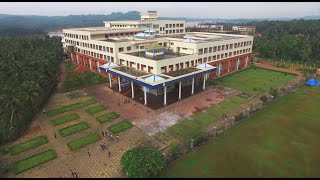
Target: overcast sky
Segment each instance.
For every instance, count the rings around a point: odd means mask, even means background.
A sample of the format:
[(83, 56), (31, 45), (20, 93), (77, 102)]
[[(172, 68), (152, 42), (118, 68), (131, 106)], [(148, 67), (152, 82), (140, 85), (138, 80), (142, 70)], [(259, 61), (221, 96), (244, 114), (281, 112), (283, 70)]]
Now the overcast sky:
[(0, 14), (29, 15), (45, 15), (52, 16), (90, 14), (109, 14), (113, 12), (126, 12), (134, 10), (144, 13), (149, 10), (157, 10), (160, 17), (185, 17), (208, 18), (263, 18), (294, 17), (298, 17), (316, 15), (320, 15), (320, 3), (316, 2), (153, 2), (155, 3), (149, 2), (0, 2)]

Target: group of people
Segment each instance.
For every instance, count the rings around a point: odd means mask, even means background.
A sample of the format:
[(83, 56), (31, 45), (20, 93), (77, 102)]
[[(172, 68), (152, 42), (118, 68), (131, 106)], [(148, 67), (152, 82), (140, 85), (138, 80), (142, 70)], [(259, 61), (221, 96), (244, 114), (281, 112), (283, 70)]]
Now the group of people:
[(123, 99), (123, 103), (125, 104), (130, 103), (130, 98), (126, 98), (128, 99)]

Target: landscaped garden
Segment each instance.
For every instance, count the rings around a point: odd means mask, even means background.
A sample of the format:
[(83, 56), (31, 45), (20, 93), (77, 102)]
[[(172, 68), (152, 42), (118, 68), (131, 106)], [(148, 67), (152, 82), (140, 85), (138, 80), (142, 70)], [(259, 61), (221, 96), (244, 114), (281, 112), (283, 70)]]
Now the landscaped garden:
[(107, 82), (108, 80), (107, 78), (102, 76), (97, 73), (89, 71), (81, 72), (76, 72), (74, 71), (77, 65), (72, 63), (73, 62), (66, 62), (66, 74), (67, 72), (66, 78), (63, 85), (63, 92), (67, 92), (72, 91), (78, 89), (84, 88), (90, 86), (99, 84)]
[(320, 121), (319, 119), (320, 113), (319, 109), (320, 105), (320, 87), (303, 87), (296, 92), (283, 97), (261, 110), (255, 113), (247, 119), (242, 121), (233, 128), (229, 129), (226, 133), (219, 136), (192, 152), (170, 164), (168, 168), (162, 173), (162, 177), (244, 177), (320, 177), (320, 158), (319, 153), (320, 145), (318, 137), (320, 136)]
[(86, 146), (87, 145), (97, 141), (101, 139), (101, 137), (96, 133), (92, 133), (88, 135), (75, 140), (68, 143), (68, 147), (72, 150), (73, 150), (79, 149)]
[(42, 164), (48, 161), (56, 158), (56, 153), (54, 150), (50, 149), (50, 150), (45, 151), (34, 155), (29, 157), (14, 164), (14, 165), (13, 169), (15, 174), (18, 174), (24, 171)]
[(86, 112), (93, 115), (93, 114), (109, 109), (107, 107), (103, 105), (99, 105), (99, 106), (92, 108), (86, 110)]
[(200, 112), (194, 115), (193, 115), (191, 120), (187, 119), (185, 119), (174, 125), (168, 128), (167, 132), (171, 135), (181, 137), (188, 139), (193, 138), (201, 134), (208, 126), (208, 125), (213, 123), (223, 116), (223, 114), (227, 114), (231, 111), (235, 110), (240, 105), (245, 103), (249, 100), (242, 98), (238, 96), (234, 96), (229, 99), (229, 100), (225, 101), (213, 106), (206, 109), (206, 112)]
[(127, 121), (123, 121), (123, 122), (113, 125), (108, 128), (111, 132), (116, 134), (126, 130), (134, 126), (129, 122)]
[(15, 155), (28, 150), (45, 144), (48, 143), (48, 140), (46, 136), (40, 136), (35, 138), (34, 138), (30, 140), (16, 145), (11, 147), (9, 150), (11, 156)]
[(64, 128), (59, 130), (59, 134), (63, 137), (68, 136), (72, 134), (76, 133), (89, 128), (90, 127), (88, 123), (86, 122), (81, 122), (76, 124), (75, 124)]
[(281, 84), (282, 84), (296, 77), (296, 75), (280, 72), (269, 70), (258, 68), (250, 68), (225, 77), (222, 77), (216, 80), (218, 84), (239, 90), (250, 94), (259, 95), (269, 91), (270, 88), (274, 88)]
[(55, 119), (51, 121), (53, 125), (56, 125), (54, 126), (58, 125), (63, 124), (67, 122), (75, 120), (79, 118), (79, 115), (77, 114), (71, 114), (57, 119)]
[(110, 112), (110, 113), (100, 116), (96, 118), (98, 122), (99, 120), (100, 123), (104, 123), (110, 120), (115, 119), (120, 116), (118, 114), (114, 112)]
[(88, 99), (90, 100), (87, 100), (73, 104), (68, 105), (57, 109), (51, 110), (47, 112), (47, 116), (51, 117), (52, 116), (62, 113), (76, 109), (86, 106), (96, 103), (96, 100), (92, 99)]

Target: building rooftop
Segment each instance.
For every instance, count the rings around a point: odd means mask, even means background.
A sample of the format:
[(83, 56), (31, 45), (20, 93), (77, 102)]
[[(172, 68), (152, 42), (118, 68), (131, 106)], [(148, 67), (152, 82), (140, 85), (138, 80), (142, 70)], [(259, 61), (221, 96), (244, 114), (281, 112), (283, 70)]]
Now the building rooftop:
[(181, 69), (176, 71), (172, 71), (167, 73), (164, 73), (164, 74), (169, 76), (176, 77), (187, 74), (194, 72), (201, 70), (200, 69), (193, 67), (187, 67), (189, 68)]
[(127, 54), (138, 57), (140, 57), (152, 60), (161, 60), (173, 58), (177, 58), (178, 57), (190, 55), (191, 54), (179, 53), (175, 53), (171, 51), (165, 50), (165, 53), (161, 55), (153, 56), (148, 55), (144, 52), (146, 51), (140, 51), (136, 52), (128, 53)]

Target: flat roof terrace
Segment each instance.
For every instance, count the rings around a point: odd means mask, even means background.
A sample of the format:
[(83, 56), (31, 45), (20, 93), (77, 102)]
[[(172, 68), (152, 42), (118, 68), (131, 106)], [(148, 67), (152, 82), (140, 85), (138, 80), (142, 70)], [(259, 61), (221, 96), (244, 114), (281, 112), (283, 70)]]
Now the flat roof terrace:
[(125, 66), (120, 66), (118, 67), (112, 68), (119, 71), (133, 76), (138, 77), (144, 76), (149, 74), (151, 74), (143, 71), (137, 70), (136, 69)]
[(135, 57), (140, 57), (152, 60), (162, 60), (174, 58), (185, 56), (192, 55), (190, 54), (181, 53), (177, 53), (170, 51), (165, 51), (165, 53), (161, 55), (156, 55), (154, 56), (148, 55), (144, 52), (146, 51), (139, 51), (137, 52), (127, 53), (128, 55), (137, 56)]
[(189, 68), (182, 69), (175, 71), (168, 72), (166, 73), (162, 73), (169, 76), (176, 77), (187, 74), (194, 72), (201, 70), (200, 69), (193, 67), (187, 67)]

